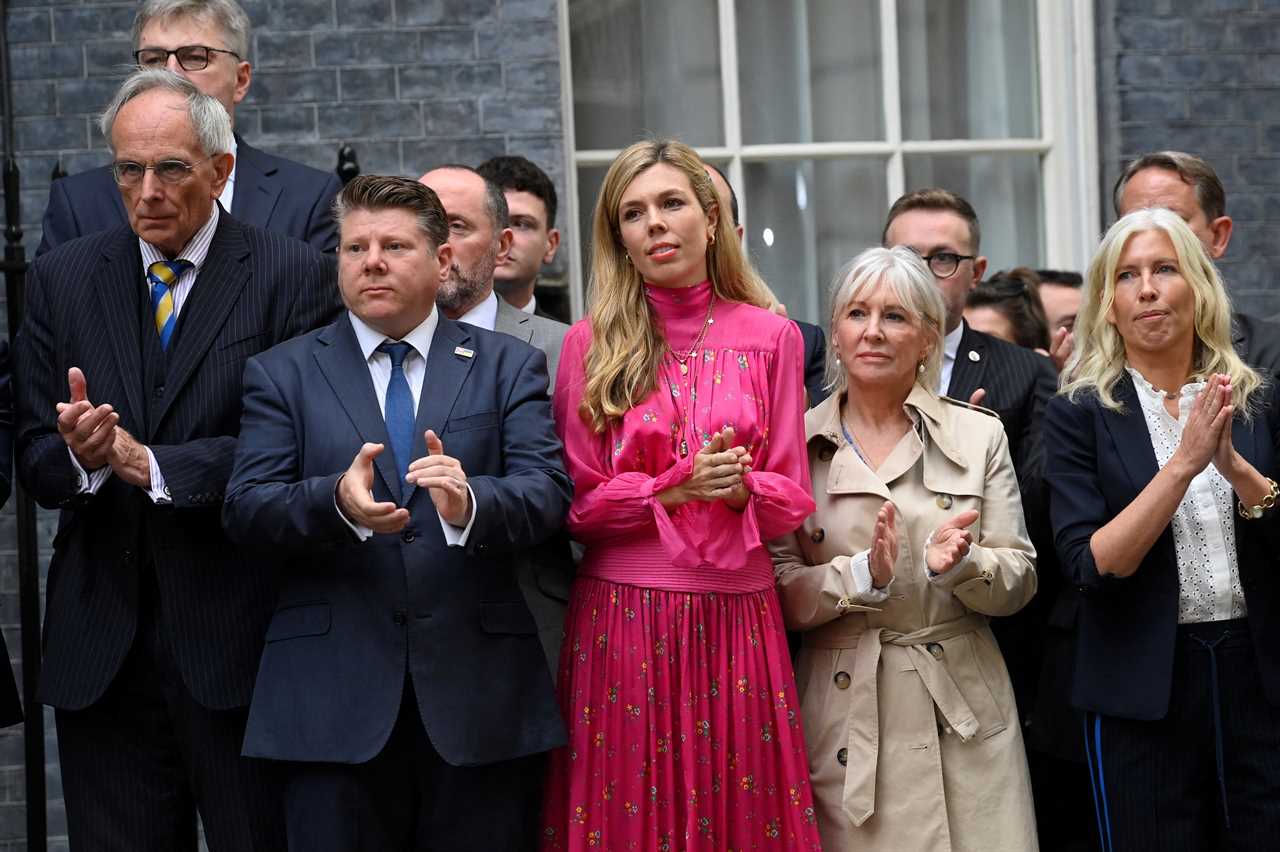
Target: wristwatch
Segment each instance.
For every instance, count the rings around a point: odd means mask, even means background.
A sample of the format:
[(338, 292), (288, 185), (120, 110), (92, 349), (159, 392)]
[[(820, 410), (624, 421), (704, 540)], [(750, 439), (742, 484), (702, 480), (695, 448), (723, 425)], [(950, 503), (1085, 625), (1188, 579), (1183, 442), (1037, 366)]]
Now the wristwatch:
[(1237, 506), (1239, 515), (1246, 520), (1253, 520), (1260, 519), (1266, 511), (1275, 505), (1280, 489), (1276, 481), (1268, 477), (1267, 481), (1270, 487), (1269, 493), (1264, 496), (1259, 504), (1249, 507), (1242, 502), (1238, 500)]

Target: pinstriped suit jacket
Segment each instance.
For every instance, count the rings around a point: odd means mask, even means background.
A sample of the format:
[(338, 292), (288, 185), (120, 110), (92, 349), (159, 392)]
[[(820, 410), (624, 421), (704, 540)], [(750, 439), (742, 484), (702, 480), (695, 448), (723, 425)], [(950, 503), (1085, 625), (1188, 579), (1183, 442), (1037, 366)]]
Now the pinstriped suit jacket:
[[(35, 260), (27, 278), (28, 311), (14, 350), (18, 408), (17, 460), (21, 481), (43, 507), (61, 509), (49, 574), (40, 701), (65, 709), (83, 708), (97, 700), (114, 678), (133, 642), (139, 611), (139, 579), (147, 561), (154, 565), (163, 622), (180, 674), (195, 699), (208, 708), (247, 706), (276, 589), (269, 570), (245, 557), (222, 533), (220, 511), (239, 429), (243, 365), (248, 357), (333, 319), (339, 308), (333, 265), (304, 243), (241, 224), (223, 212), (204, 265), (183, 308), (162, 386), (148, 390), (141, 335), (153, 332), (142, 323), (143, 273), (137, 238), (127, 226), (76, 239)], [(112, 475), (94, 496), (77, 495), (78, 479), (56, 425), (56, 403), (68, 399), (67, 370), (74, 365), (84, 370), (90, 402), (111, 404), (120, 416), (120, 426), (152, 449), (170, 492), (172, 505), (156, 506), (138, 489)]]

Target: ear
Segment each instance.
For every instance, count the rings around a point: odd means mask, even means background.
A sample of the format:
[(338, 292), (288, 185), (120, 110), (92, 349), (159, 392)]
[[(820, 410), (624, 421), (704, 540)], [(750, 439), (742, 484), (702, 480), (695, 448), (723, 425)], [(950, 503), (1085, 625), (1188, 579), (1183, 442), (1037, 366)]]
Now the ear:
[(719, 215), (719, 203), (714, 201), (708, 206), (706, 214), (711, 233), (715, 233), (718, 225)]
[(212, 197), (216, 200), (221, 194), (231, 174), (234, 164), (234, 156), (230, 152), (212, 157), (210, 162), (214, 170), (214, 179), (211, 186)]
[(548, 231), (546, 249), (542, 258), (543, 266), (553, 262), (561, 240), (561, 232), (557, 229), (553, 228)]
[(247, 61), (242, 61), (238, 63), (236, 71), (236, 86), (233, 95), (233, 103), (239, 104), (247, 94), (250, 87), (252, 76), (251, 64)]
[(1209, 226), (1212, 237), (1211, 243), (1207, 248), (1212, 259), (1217, 260), (1225, 255), (1233, 231), (1233, 222), (1230, 217), (1225, 215), (1212, 220)]
[(984, 256), (979, 256), (973, 260), (973, 270), (974, 276), (969, 289), (972, 290), (984, 279), (989, 260)]
[(499, 236), (498, 243), (498, 251), (495, 260), (497, 265), (504, 263), (508, 256), (511, 249), (514, 237), (514, 233), (512, 229), (508, 227), (503, 229)]
[(453, 260), (453, 248), (450, 243), (446, 242), (440, 245), (436, 250), (436, 258), (439, 265), (439, 270), (438, 281), (434, 282), (437, 286), (444, 283), (448, 278), (450, 274)]

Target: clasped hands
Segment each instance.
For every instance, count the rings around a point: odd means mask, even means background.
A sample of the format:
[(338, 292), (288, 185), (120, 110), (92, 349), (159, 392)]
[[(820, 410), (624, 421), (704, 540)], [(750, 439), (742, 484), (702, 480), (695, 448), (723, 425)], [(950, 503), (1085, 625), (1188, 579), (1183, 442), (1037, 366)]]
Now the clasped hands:
[[(398, 533), (407, 523), (410, 516), (408, 509), (391, 502), (376, 502), (372, 493), (374, 478), (374, 459), (385, 450), (385, 445), (377, 443), (364, 443), (339, 482), (336, 496), (340, 511), (353, 523), (379, 533)], [(466, 527), (470, 512), (470, 493), (465, 472), (457, 459), (446, 455), (441, 441), (431, 429), (425, 432), (427, 455), (415, 460), (409, 465), (406, 481), (419, 487), (427, 488), (435, 508), (444, 521), (456, 527)]]
[(1178, 465), (1192, 477), (1200, 473), (1211, 462), (1226, 479), (1234, 484), (1239, 474), (1248, 463), (1235, 451), (1232, 441), (1231, 425), (1234, 409), (1231, 400), (1232, 385), (1226, 374), (1213, 374), (1207, 380), (1205, 386), (1195, 398), (1182, 431), (1180, 442), (1169, 463)]
[(735, 434), (730, 426), (712, 436), (709, 442), (695, 454), (689, 478), (657, 495), (661, 502), (669, 508), (693, 501), (707, 502), (722, 501), (738, 512), (745, 508), (749, 495), (743, 476), (751, 470), (752, 458), (745, 447), (733, 445)]
[[(967, 530), (979, 517), (977, 510), (965, 510), (947, 520), (935, 530), (926, 549), (926, 563), (932, 574), (942, 574), (951, 570), (967, 556), (972, 542), (972, 534)], [(886, 588), (894, 576), (894, 568), (899, 552), (899, 539), (895, 524), (896, 510), (892, 502), (886, 500), (878, 511), (869, 552), (868, 567), (874, 589)]]
[(77, 461), (85, 471), (94, 471), (108, 465), (117, 476), (133, 485), (149, 488), (151, 484), (149, 459), (144, 446), (118, 425), (119, 415), (110, 404), (94, 405), (87, 399), (87, 383), (82, 371), (76, 367), (68, 369), (69, 401), (57, 403), (57, 430)]

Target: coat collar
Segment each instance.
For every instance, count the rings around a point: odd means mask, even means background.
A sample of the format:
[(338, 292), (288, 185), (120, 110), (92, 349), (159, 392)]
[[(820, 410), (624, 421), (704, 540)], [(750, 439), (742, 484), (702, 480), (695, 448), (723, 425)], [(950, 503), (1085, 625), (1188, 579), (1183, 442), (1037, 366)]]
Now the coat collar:
[(494, 330), (517, 338), (526, 342), (531, 342), (533, 331), (531, 320), (532, 315), (510, 305), (499, 297)]
[(988, 336), (975, 330), (962, 320), (963, 333), (961, 337), (946, 394), (954, 399), (967, 400), (975, 390), (984, 386), (984, 376), (988, 359), (987, 348)]
[(231, 213), (238, 220), (257, 227), (266, 228), (281, 193), (279, 182), (274, 179), (278, 166), (273, 159), (249, 145), (237, 135), (236, 184)]

